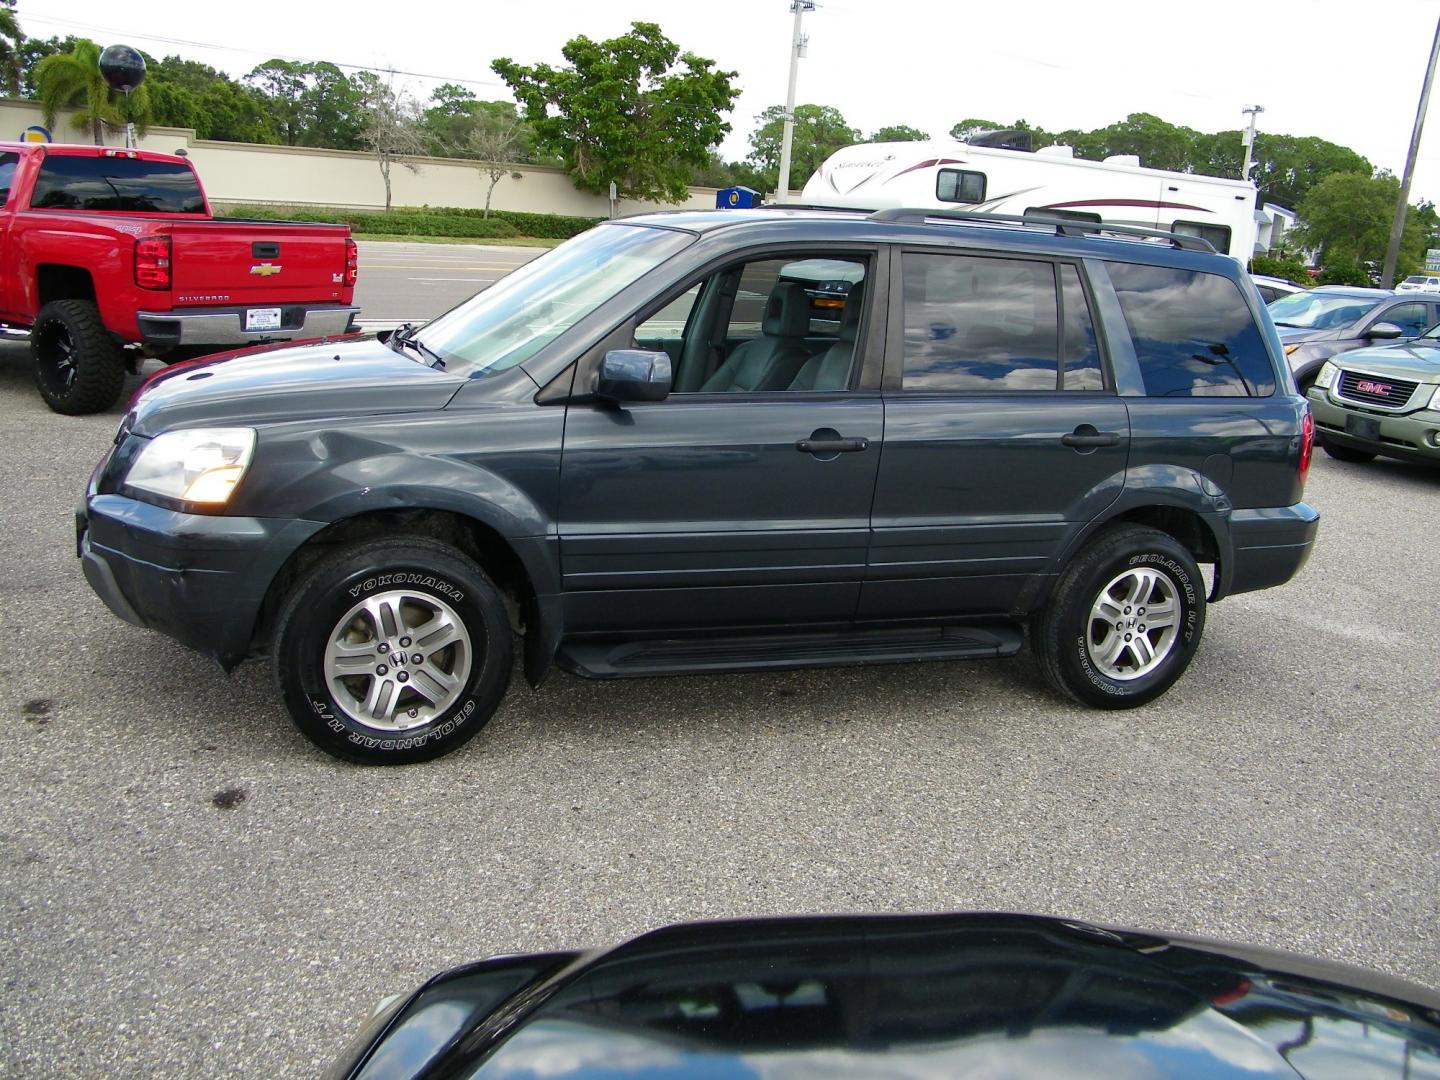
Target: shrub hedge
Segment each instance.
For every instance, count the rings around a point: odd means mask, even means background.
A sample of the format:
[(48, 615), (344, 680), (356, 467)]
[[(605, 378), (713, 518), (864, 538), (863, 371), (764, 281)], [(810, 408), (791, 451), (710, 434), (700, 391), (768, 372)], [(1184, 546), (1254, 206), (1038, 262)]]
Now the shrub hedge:
[(1308, 288), (1314, 282), (1299, 259), (1281, 259), (1269, 256), (1255, 255), (1251, 262), (1251, 273), (1280, 278), (1290, 281), (1295, 284)]
[(242, 206), (221, 210), (222, 216), (247, 218), (347, 224), (356, 232), (387, 235), (438, 236), (457, 238), (502, 238), (524, 236), (551, 239), (567, 239), (588, 229), (602, 219), (492, 210), (487, 219), (479, 209), (438, 207), (402, 208), (385, 213), (325, 208), (248, 207)]

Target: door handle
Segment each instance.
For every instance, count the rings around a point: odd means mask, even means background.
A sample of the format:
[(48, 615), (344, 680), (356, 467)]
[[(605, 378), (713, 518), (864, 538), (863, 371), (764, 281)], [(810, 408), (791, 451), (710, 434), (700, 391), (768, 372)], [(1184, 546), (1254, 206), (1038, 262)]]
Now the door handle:
[(1077, 448), (1092, 448), (1118, 445), (1121, 435), (1117, 432), (1100, 432), (1089, 425), (1080, 425), (1074, 432), (1063, 435), (1060, 440), (1064, 445)]
[(799, 439), (795, 444), (795, 448), (801, 452), (815, 454), (857, 452), (867, 450), (870, 442), (867, 438), (812, 438)]

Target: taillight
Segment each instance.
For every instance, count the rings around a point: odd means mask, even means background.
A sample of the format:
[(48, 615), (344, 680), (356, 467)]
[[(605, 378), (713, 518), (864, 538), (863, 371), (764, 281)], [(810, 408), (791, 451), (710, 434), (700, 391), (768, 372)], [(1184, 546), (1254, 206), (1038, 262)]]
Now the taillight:
[(358, 246), (353, 239), (346, 239), (346, 263), (344, 280), (345, 286), (352, 287), (356, 285), (358, 277)]
[(1315, 427), (1313, 417), (1307, 405), (1302, 424), (1302, 439), (1299, 466), (1299, 478), (1303, 487), (1312, 460), (1315, 431)]
[(169, 289), (171, 285), (171, 257), (172, 249), (170, 236), (140, 238), (135, 242), (134, 279), (138, 286), (149, 289)]

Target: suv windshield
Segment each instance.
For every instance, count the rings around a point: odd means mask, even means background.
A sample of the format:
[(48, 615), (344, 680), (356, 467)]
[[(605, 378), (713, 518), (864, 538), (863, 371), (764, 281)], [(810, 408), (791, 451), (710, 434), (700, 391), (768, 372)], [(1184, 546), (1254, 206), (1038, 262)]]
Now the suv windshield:
[(1277, 326), (1311, 329), (1330, 329), (1348, 325), (1360, 319), (1377, 306), (1380, 301), (1378, 297), (1327, 295), (1302, 292), (1272, 302), (1269, 306), (1270, 315)]
[(655, 227), (606, 224), (578, 236), (510, 274), (496, 284), (422, 327), (416, 336), (426, 350), (440, 357), (449, 372), (476, 376), (513, 367), (524, 362), (577, 322), (693, 241), (694, 235)]

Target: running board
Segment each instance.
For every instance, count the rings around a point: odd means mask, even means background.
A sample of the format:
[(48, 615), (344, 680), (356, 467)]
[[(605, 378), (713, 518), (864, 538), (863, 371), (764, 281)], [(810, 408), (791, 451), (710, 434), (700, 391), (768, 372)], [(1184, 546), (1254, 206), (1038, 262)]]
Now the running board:
[(999, 622), (977, 626), (950, 626), (816, 633), (800, 633), (614, 642), (564, 642), (555, 656), (558, 666), (577, 675), (599, 679), (713, 672), (731, 672), (1012, 656), (1022, 648), (1023, 634), (1019, 627)]

